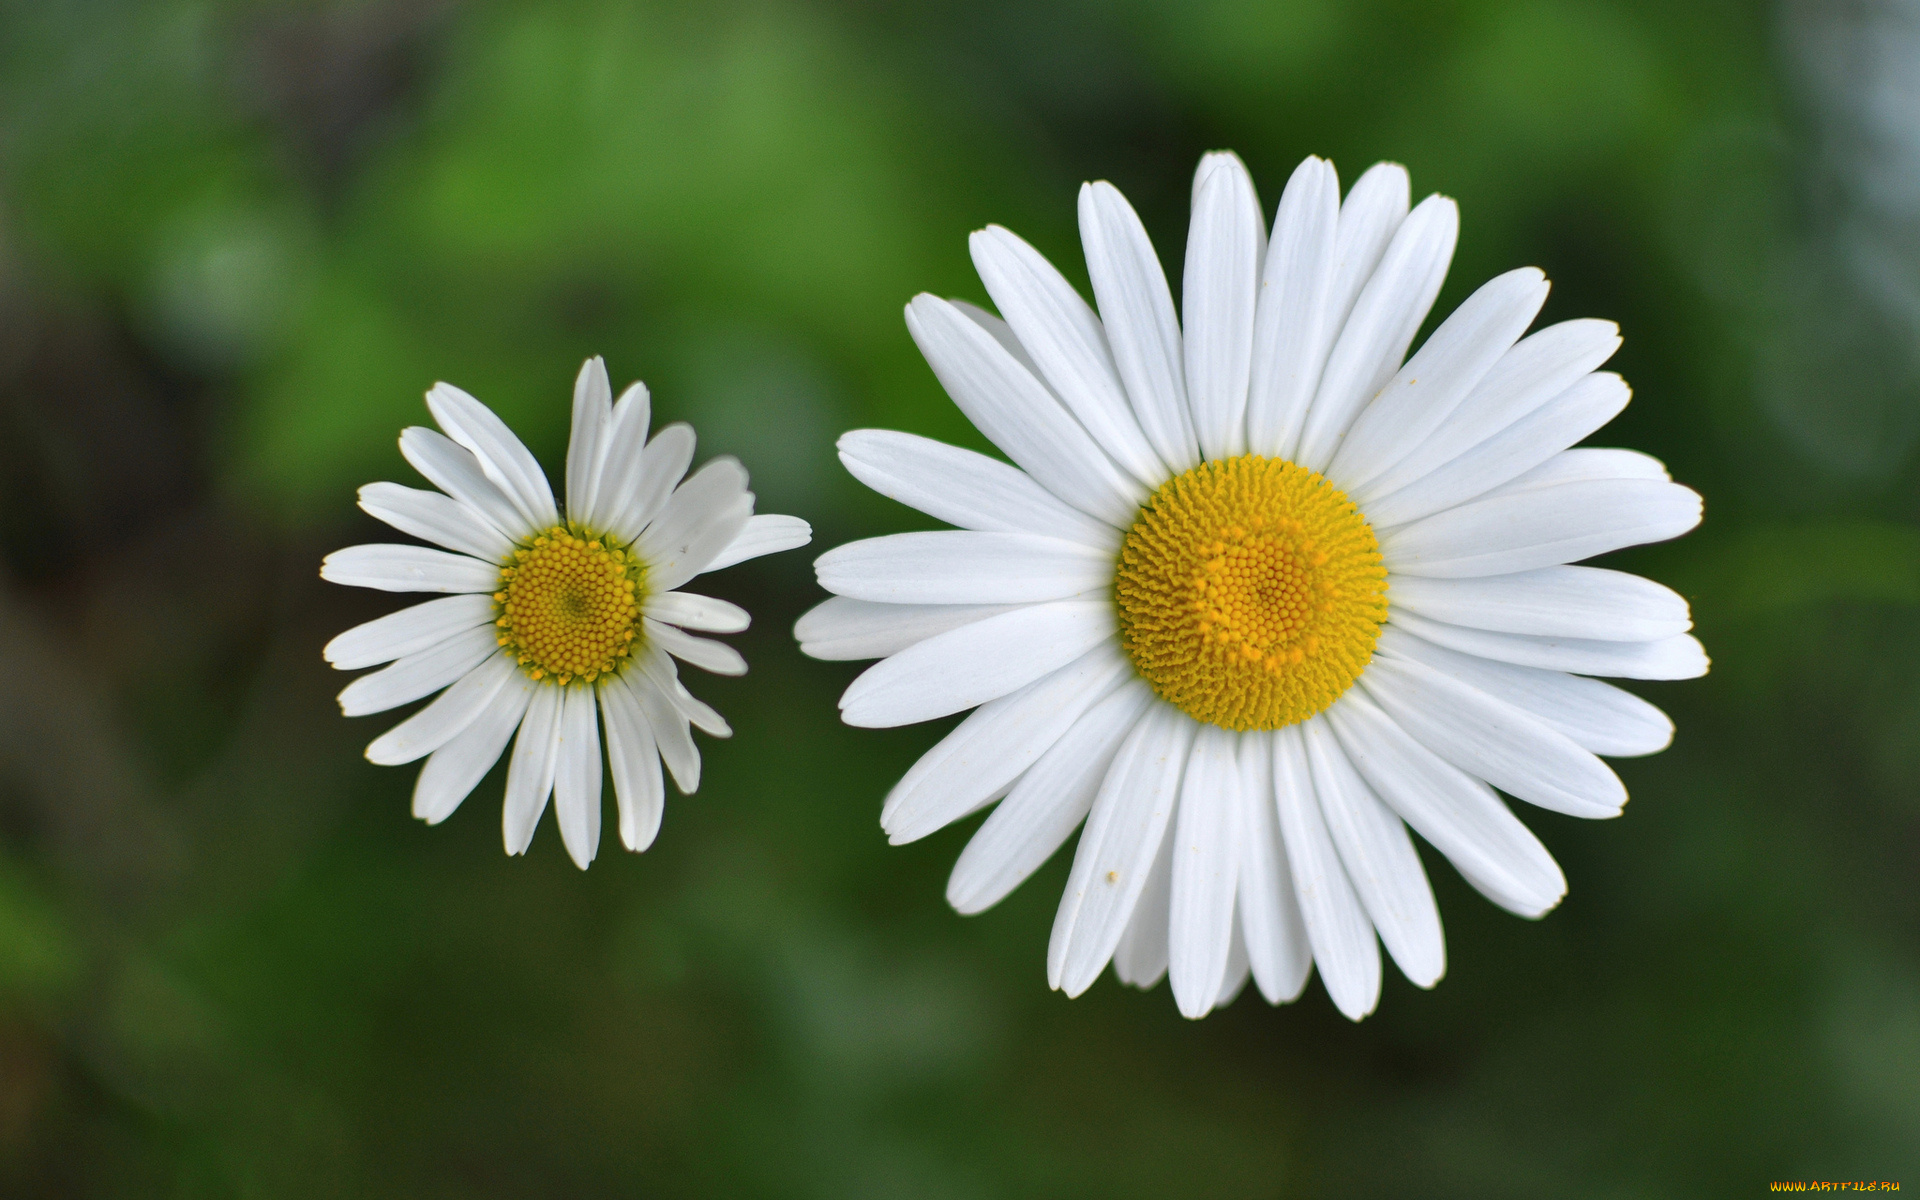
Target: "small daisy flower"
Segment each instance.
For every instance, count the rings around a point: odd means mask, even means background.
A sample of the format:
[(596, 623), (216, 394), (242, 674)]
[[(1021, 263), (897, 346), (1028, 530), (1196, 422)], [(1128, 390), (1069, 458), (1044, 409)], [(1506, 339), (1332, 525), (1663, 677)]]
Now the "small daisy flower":
[(662, 760), (683, 795), (698, 788), (701, 761), (689, 727), (725, 738), (729, 725), (681, 684), (674, 657), (717, 674), (743, 675), (747, 663), (732, 647), (685, 631), (732, 633), (748, 628), (749, 613), (725, 601), (677, 590), (697, 575), (809, 542), (810, 528), (794, 516), (755, 515), (746, 472), (732, 457), (715, 458), (687, 477), (696, 441), (690, 425), (670, 424), (649, 440), (650, 394), (636, 382), (614, 404), (603, 360), (586, 362), (576, 380), (563, 516), (539, 463), (497, 415), (463, 390), (439, 382), (425, 398), (440, 431), (412, 426), (400, 435), (400, 452), (439, 492), (380, 482), (360, 489), (359, 507), (397, 529), (447, 549), (389, 543), (349, 547), (326, 556), (320, 576), (335, 583), (390, 591), (451, 593), (350, 629), (327, 644), (324, 657), (339, 670), (391, 664), (353, 681), (338, 697), (348, 717), (386, 711), (438, 692), (439, 697), (368, 745), (369, 760), (392, 766), (427, 758), (414, 789), (413, 815), (435, 825), (453, 812), (515, 739), (502, 818), (506, 851), (525, 853), (551, 794), (566, 851), (583, 870), (597, 853), (601, 820), (602, 732), (616, 794), (621, 842), (629, 851), (645, 851), (658, 832), (664, 800)]
[(872, 538), (833, 549), (816, 562), (828, 598), (796, 626), (804, 650), (820, 659), (876, 659), (840, 700), (848, 724), (886, 728), (976, 710), (913, 766), (884, 801), (882, 828), (899, 845), (998, 802), (958, 859), (946, 897), (963, 914), (993, 906), (1083, 826), (1047, 953), (1049, 984), (1077, 996), (1112, 962), (1122, 981), (1150, 988), (1164, 975), (1189, 1018), (1231, 1001), (1250, 977), (1270, 1003), (1296, 998), (1314, 963), (1339, 1010), (1356, 1021), (1374, 1009), (1382, 981), (1380, 943), (1408, 978), (1427, 988), (1445, 971), (1441, 920), (1409, 826), (1496, 904), (1529, 918), (1546, 913), (1566, 892), (1561, 869), (1498, 793), (1581, 818), (1619, 815), (1626, 790), (1598, 756), (1648, 755), (1668, 745), (1673, 726), (1655, 707), (1592, 676), (1675, 680), (1708, 669), (1682, 597), (1650, 580), (1573, 561), (1689, 531), (1702, 503), (1650, 457), (1622, 449), (1569, 449), (1623, 409), (1630, 390), (1601, 367), (1620, 343), (1613, 323), (1575, 319), (1526, 335), (1549, 290), (1538, 269), (1510, 271), (1475, 292), (1402, 362), (1443, 281), (1457, 238), (1455, 203), (1436, 194), (1410, 210), (1405, 169), (1376, 165), (1341, 199), (1333, 166), (1309, 157), (1289, 179), (1269, 236), (1250, 177), (1234, 155), (1206, 155), (1195, 178), (1179, 320), (1164, 272), (1134, 210), (1105, 182), (1082, 187), (1078, 215), (1097, 311), (1035, 249), (997, 225), (971, 235), (972, 257), (1000, 315), (922, 294), (906, 308), (909, 330), (952, 399), (1014, 465), (903, 433), (861, 429), (840, 439), (840, 459), (863, 484), (960, 529)]

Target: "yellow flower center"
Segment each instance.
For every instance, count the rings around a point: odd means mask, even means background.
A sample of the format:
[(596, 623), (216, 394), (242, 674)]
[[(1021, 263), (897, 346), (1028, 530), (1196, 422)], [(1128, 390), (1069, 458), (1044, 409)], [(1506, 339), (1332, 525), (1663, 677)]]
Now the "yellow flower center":
[(499, 607), (497, 642), (512, 653), (535, 681), (550, 677), (563, 686), (577, 677), (589, 683), (625, 664), (640, 635), (640, 605), (644, 598), (645, 568), (639, 557), (606, 539), (556, 526), (516, 551), (501, 570), (503, 589), (493, 595)]
[(1325, 710), (1351, 686), (1368, 662), (1386, 614), (1386, 574), (1373, 530), (1351, 501), (1318, 474), (1285, 460), (1250, 455), (1204, 463), (1166, 482), (1150, 497), (1123, 543), (1115, 583), (1122, 643), (1137, 669), (1158, 695), (1196, 719), (1237, 731), (1277, 729), (1303, 720)]

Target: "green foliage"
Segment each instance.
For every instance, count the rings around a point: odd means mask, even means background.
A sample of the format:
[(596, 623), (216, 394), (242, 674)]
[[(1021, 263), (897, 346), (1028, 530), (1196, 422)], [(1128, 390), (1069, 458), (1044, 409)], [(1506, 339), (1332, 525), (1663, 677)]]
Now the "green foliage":
[(57, 907), (36, 892), (11, 864), (0, 863), (0, 996), (20, 1003), (50, 999), (72, 983), (79, 972), (82, 951), (73, 934), (65, 927)]

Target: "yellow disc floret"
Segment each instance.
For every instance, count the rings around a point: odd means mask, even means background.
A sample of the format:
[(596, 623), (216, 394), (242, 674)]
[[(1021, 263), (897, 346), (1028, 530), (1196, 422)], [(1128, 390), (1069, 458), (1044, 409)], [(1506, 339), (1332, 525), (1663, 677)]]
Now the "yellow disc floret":
[(501, 570), (503, 589), (493, 595), (499, 606), (498, 639), (535, 681), (549, 677), (563, 686), (576, 678), (589, 682), (624, 665), (640, 637), (640, 606), (644, 598), (644, 566), (637, 556), (604, 538), (556, 526), (516, 551)]
[(1318, 474), (1288, 461), (1249, 455), (1204, 463), (1164, 483), (1147, 502), (1123, 542), (1115, 584), (1122, 643), (1140, 673), (1160, 696), (1196, 719), (1237, 731), (1277, 729), (1306, 719), (1330, 707), (1356, 680), (1369, 660), (1386, 614), (1386, 576), (1374, 531), (1350, 500)]

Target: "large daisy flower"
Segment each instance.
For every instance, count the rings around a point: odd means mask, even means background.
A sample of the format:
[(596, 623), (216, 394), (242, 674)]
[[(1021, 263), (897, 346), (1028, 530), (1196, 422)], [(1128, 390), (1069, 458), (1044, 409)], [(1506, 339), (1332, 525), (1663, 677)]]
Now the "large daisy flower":
[(388, 591), (452, 593), (350, 629), (326, 645), (325, 658), (339, 670), (388, 665), (349, 684), (338, 698), (348, 717), (386, 711), (440, 691), (438, 698), (372, 742), (365, 753), (375, 764), (400, 765), (426, 757), (413, 793), (413, 814), (433, 825), (450, 816), (518, 734), (507, 775), (503, 825), (507, 853), (525, 853), (551, 794), (563, 843), (582, 870), (596, 856), (601, 821), (602, 734), (616, 792), (621, 842), (632, 852), (647, 849), (658, 831), (664, 800), (662, 760), (683, 794), (697, 789), (701, 762), (689, 728), (729, 737), (728, 723), (681, 684), (674, 658), (719, 674), (742, 675), (747, 663), (732, 647), (685, 631), (732, 633), (748, 628), (748, 612), (725, 601), (677, 590), (697, 575), (809, 542), (809, 525), (793, 516), (755, 515), (746, 472), (732, 457), (717, 457), (687, 477), (696, 441), (690, 425), (672, 423), (648, 441), (650, 394), (636, 382), (614, 404), (605, 365), (597, 356), (584, 365), (576, 381), (563, 516), (539, 463), (496, 414), (464, 391), (440, 382), (426, 396), (440, 431), (412, 426), (399, 436), (401, 453), (439, 492), (380, 481), (360, 489), (359, 507), (402, 532), (447, 548), (394, 544), (357, 545), (327, 555), (320, 574), (331, 582)]
[(904, 433), (861, 429), (840, 439), (840, 459), (862, 483), (960, 529), (855, 541), (820, 557), (817, 578), (834, 596), (801, 618), (795, 634), (815, 658), (878, 659), (840, 700), (848, 724), (887, 728), (976, 709), (912, 768), (885, 799), (882, 828), (904, 844), (999, 801), (958, 859), (946, 896), (964, 914), (993, 906), (1084, 824), (1047, 953), (1049, 984), (1077, 996), (1112, 962), (1121, 980), (1148, 988), (1168, 974), (1180, 1011), (1195, 1018), (1232, 999), (1251, 976), (1270, 1003), (1294, 999), (1315, 963), (1335, 1005), (1354, 1020), (1373, 1011), (1381, 983), (1380, 942), (1415, 985), (1432, 986), (1445, 970), (1441, 921), (1409, 825), (1498, 906), (1537, 918), (1565, 894), (1562, 871), (1498, 793), (1582, 818), (1617, 816), (1628, 797), (1600, 756), (1647, 755), (1668, 745), (1673, 726), (1658, 709), (1591, 676), (1673, 680), (1708, 668), (1680, 595), (1622, 572), (1566, 563), (1691, 530), (1702, 503), (1651, 457), (1621, 449), (1568, 449), (1617, 415), (1630, 396), (1619, 376), (1595, 371), (1620, 344), (1611, 322), (1570, 320), (1523, 337), (1549, 291), (1538, 269), (1512, 270), (1481, 287), (1402, 362), (1443, 281), (1458, 234), (1455, 203), (1436, 194), (1411, 210), (1405, 169), (1376, 165), (1341, 199), (1333, 166), (1311, 157), (1291, 175), (1268, 235), (1250, 177), (1234, 155), (1208, 154), (1196, 172), (1180, 314), (1140, 219), (1110, 184), (1083, 186), (1078, 219), (1098, 313), (1033, 247), (997, 225), (972, 235), (973, 260), (1000, 315), (922, 294), (906, 308), (909, 330), (953, 400), (1014, 465)]

